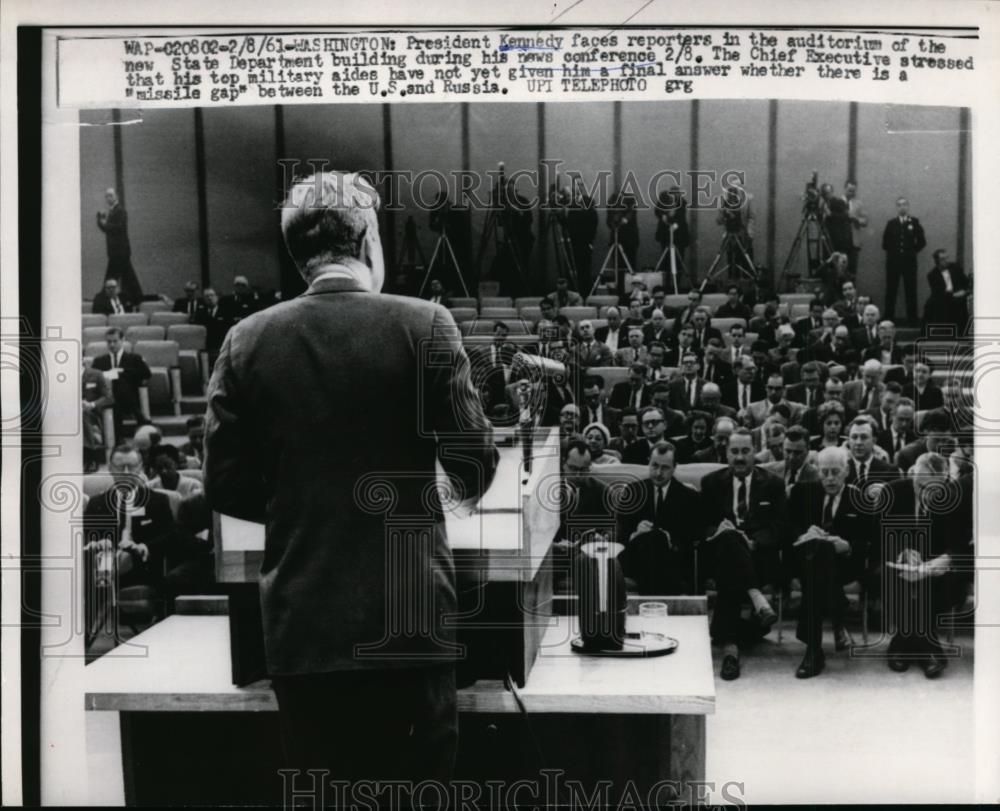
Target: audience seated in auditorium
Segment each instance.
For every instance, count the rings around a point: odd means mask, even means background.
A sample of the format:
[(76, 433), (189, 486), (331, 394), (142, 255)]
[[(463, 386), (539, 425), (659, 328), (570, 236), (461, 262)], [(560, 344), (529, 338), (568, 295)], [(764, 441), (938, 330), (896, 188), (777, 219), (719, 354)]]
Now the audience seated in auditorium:
[(674, 477), (676, 462), (674, 445), (662, 440), (652, 447), (648, 462), (649, 476), (628, 484), (618, 502), (623, 507), (616, 511), (617, 540), (626, 547), (620, 557), (625, 577), (634, 582), (637, 593), (645, 595), (698, 593), (699, 587), (696, 579), (695, 550), (703, 538), (705, 517), (700, 494)]
[(735, 285), (729, 285), (726, 291), (727, 300), (717, 308), (714, 314), (716, 318), (741, 318), (748, 321), (752, 316), (752, 312), (748, 306), (743, 302), (743, 298), (739, 286)]
[(876, 453), (876, 448), (874, 424), (870, 417), (859, 415), (848, 425), (847, 446), (851, 454), (848, 477), (848, 483), (856, 485), (863, 490), (870, 484), (876, 482), (884, 483), (898, 476), (900, 471), (895, 465), (881, 458)]
[(762, 449), (755, 454), (755, 463), (764, 465), (784, 460), (784, 441), (787, 429), (787, 425), (784, 419), (776, 415), (771, 417), (761, 426), (760, 433)]
[(744, 422), (748, 428), (755, 428), (763, 424), (766, 419), (774, 413), (776, 407), (783, 404), (788, 408), (791, 423), (799, 423), (806, 409), (802, 404), (789, 402), (785, 396), (786, 386), (780, 373), (772, 372), (767, 379), (765, 389), (766, 395), (764, 399), (752, 402), (743, 413)]
[(222, 298), (219, 305), (230, 326), (249, 316), (263, 308), (263, 304), (258, 293), (250, 288), (248, 279), (244, 276), (238, 274), (233, 281), (233, 294)]
[(744, 356), (735, 366), (735, 377), (730, 378), (720, 386), (723, 404), (740, 411), (745, 411), (751, 402), (763, 399), (766, 393), (765, 384), (758, 379), (757, 368), (752, 356)]
[(569, 306), (581, 306), (585, 303), (580, 293), (570, 289), (568, 280), (565, 276), (561, 276), (557, 279), (556, 286), (556, 290), (547, 296), (555, 301), (556, 305), (559, 309)]
[(787, 387), (786, 396), (789, 401), (801, 404), (808, 409), (815, 407), (822, 401), (824, 380), (820, 363), (815, 362), (807, 362), (800, 367), (800, 381)]
[(858, 488), (847, 483), (848, 455), (844, 448), (824, 448), (816, 457), (819, 481), (800, 481), (792, 488), (789, 499), (792, 545), (790, 551), (793, 571), (800, 581), (802, 598), (796, 631), (796, 637), (806, 645), (805, 655), (796, 671), (796, 678), (809, 678), (819, 675), (825, 667), (825, 656), (822, 646), (822, 628), (824, 620), (829, 617), (833, 625), (834, 649), (838, 652), (849, 650), (853, 641), (846, 627), (848, 601), (843, 589), (846, 584), (864, 578), (870, 549), (878, 540), (877, 526), (864, 496)]
[(202, 491), (202, 483), (196, 478), (179, 474), (179, 453), (177, 448), (170, 444), (159, 444), (148, 453), (150, 467), (155, 476), (149, 480), (148, 486), (153, 489), (168, 490), (177, 492), (184, 498), (194, 495)]
[(879, 407), (864, 411), (875, 420), (877, 437), (891, 426), (895, 410), (901, 398), (901, 387), (895, 383), (885, 384), (879, 399)]
[[(699, 547), (699, 567), (703, 576), (710, 577), (715, 581), (717, 593), (710, 629), (713, 640), (723, 647), (721, 676), (725, 681), (739, 678), (741, 669), (739, 648), (765, 636), (778, 618), (761, 590), (767, 584), (782, 584), (780, 555), (787, 533), (787, 512), (785, 491), (781, 478), (753, 465), (753, 438), (749, 430), (738, 429), (729, 437), (728, 466), (704, 476), (701, 485), (702, 500), (707, 516), (708, 536)], [(741, 605), (748, 600), (752, 605), (752, 616), (747, 624), (741, 620)]]
[[(897, 401), (892, 418), (888, 427), (877, 436), (877, 445), (885, 451), (889, 459), (894, 461), (897, 467), (900, 467), (897, 455), (904, 447), (918, 440), (914, 430), (915, 410), (913, 400), (901, 397)], [(903, 473), (907, 472), (904, 468)]]
[(885, 385), (882, 381), (882, 364), (877, 359), (868, 359), (861, 368), (861, 379), (847, 382), (844, 389), (844, 398), (845, 406), (860, 413), (878, 407)]
[(693, 316), (696, 310), (701, 306), (702, 298), (702, 294), (700, 290), (696, 289), (690, 289), (687, 294), (687, 305), (679, 312), (675, 318), (673, 329), (673, 334), (678, 336), (682, 327), (689, 324), (693, 325)]
[(582, 368), (614, 366), (614, 357), (610, 349), (603, 343), (595, 339), (593, 323), (586, 319), (580, 321), (577, 327), (579, 338), (576, 348), (576, 362)]
[(136, 303), (129, 300), (120, 292), (118, 280), (113, 278), (107, 278), (101, 291), (95, 294), (92, 304), (92, 313), (96, 314), (111, 315), (126, 313), (134, 311)]
[(424, 296), (425, 300), (447, 307), (451, 307), (451, 293), (444, 288), (439, 278), (432, 278), (429, 282), (428, 289)]
[(617, 409), (622, 409), (629, 407), (638, 410), (648, 405), (652, 398), (652, 388), (646, 384), (647, 368), (644, 363), (633, 363), (629, 368), (628, 379), (614, 385), (609, 401), (610, 406)]
[(102, 372), (111, 383), (114, 400), (113, 409), (116, 441), (124, 440), (124, 420), (132, 417), (139, 426), (149, 422), (140, 410), (139, 388), (147, 382), (151, 376), (151, 371), (141, 356), (133, 352), (125, 351), (123, 344), (124, 333), (121, 328), (111, 327), (106, 331), (107, 353), (93, 358), (92, 367)]
[(710, 435), (713, 420), (711, 416), (701, 410), (691, 410), (686, 416), (684, 424), (684, 435), (673, 442), (675, 449), (675, 456), (678, 464), (686, 464), (691, 462), (696, 453), (712, 446), (712, 439)]
[(932, 379), (932, 368), (930, 362), (924, 358), (913, 362), (913, 378), (912, 383), (902, 386), (902, 395), (913, 400), (917, 411), (926, 411), (941, 408), (944, 404), (944, 397), (942, 391)]
[(863, 308), (861, 325), (851, 333), (852, 342), (856, 350), (863, 355), (869, 348), (879, 346), (878, 326), (880, 322), (880, 315), (879, 308), (873, 304), (868, 304)]
[(95, 472), (106, 460), (106, 444), (109, 440), (105, 435), (103, 416), (106, 409), (112, 407), (114, 402), (111, 384), (102, 372), (90, 366), (84, 365), (81, 372), (82, 398), (82, 416), (81, 429), (83, 444), (83, 473)]

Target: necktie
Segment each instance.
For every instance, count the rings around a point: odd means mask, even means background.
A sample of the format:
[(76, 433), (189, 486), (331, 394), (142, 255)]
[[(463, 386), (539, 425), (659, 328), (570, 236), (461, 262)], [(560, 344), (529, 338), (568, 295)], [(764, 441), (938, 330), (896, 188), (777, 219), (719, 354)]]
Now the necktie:
[(120, 351), (115, 353), (114, 358), (114, 368), (120, 368), (121, 353)]
[(794, 469), (789, 472), (787, 484), (787, 488), (789, 492), (796, 482), (797, 477), (799, 474), (799, 469)]
[(863, 487), (866, 481), (866, 471), (867, 463), (862, 462), (857, 464), (857, 484), (859, 487)]
[(689, 379), (686, 383), (687, 393), (687, 397), (689, 404), (694, 405), (694, 391), (693, 382)]
[(740, 479), (737, 494), (737, 522), (740, 526), (745, 523), (747, 516), (747, 478)]
[(812, 390), (807, 388), (805, 391), (805, 404), (808, 409), (812, 406)]
[(745, 384), (741, 384), (742, 393), (741, 398), (742, 408), (747, 410), (749, 402), (749, 386)]
[(188, 312), (189, 316), (193, 316), (195, 312), (196, 306), (196, 302), (192, 300), (188, 304)]
[(829, 495), (825, 496), (825, 501), (823, 513), (822, 525), (824, 529), (829, 530), (833, 522), (833, 497)]
[(865, 387), (863, 403), (862, 404), (864, 409), (868, 409), (871, 408), (871, 398), (873, 389), (870, 385)]
[(635, 390), (634, 399), (634, 408), (638, 411), (641, 407), (641, 397), (642, 389), (641, 387)]
[(902, 436), (899, 432), (895, 432), (895, 449), (897, 452), (901, 450), (903, 446), (903, 440)]
[(654, 518), (658, 516), (663, 499), (663, 495), (661, 487), (654, 487)]
[(115, 314), (119, 314), (123, 312), (123, 309), (119, 299), (117, 297), (112, 300), (113, 309)]

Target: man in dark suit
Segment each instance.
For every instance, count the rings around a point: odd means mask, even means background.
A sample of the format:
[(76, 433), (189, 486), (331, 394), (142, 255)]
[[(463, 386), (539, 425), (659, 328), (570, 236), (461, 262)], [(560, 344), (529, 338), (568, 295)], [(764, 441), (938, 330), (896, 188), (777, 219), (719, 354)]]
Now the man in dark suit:
[(707, 463), (728, 464), (728, 451), (729, 439), (738, 426), (732, 417), (723, 416), (714, 419), (711, 437), (711, 445), (694, 453), (691, 459), (691, 463)]
[(198, 311), (196, 323), (206, 327), (206, 349), (209, 355), (210, 363), (214, 365), (225, 338), (232, 324), (220, 304), (219, 298), (215, 288), (205, 288), (203, 295), (204, 307)]
[(661, 383), (654, 386), (651, 405), (660, 409), (665, 419), (664, 438), (669, 439), (684, 435), (687, 417), (685, 413), (670, 407), (670, 393), (668, 388), (665, 384)]
[(899, 469), (894, 465), (881, 459), (874, 453), (875, 443), (875, 435), (874, 422), (870, 416), (863, 415), (857, 417), (849, 424), (847, 444), (850, 455), (847, 483), (857, 486), (864, 491), (867, 486), (877, 482), (884, 483), (898, 477)]
[(221, 299), (220, 306), (223, 313), (230, 324), (234, 324), (263, 308), (262, 304), (256, 292), (251, 289), (248, 280), (245, 276), (239, 275), (233, 279), (233, 293)]
[(580, 287), (586, 288), (584, 292), (589, 291), (592, 279), (592, 264), (593, 242), (597, 232), (599, 217), (592, 198), (584, 193), (582, 189), (574, 182), (571, 201), (566, 217), (566, 229), (571, 243), (574, 263)]
[(579, 545), (593, 538), (594, 533), (614, 538), (615, 522), (611, 513), (612, 501), (608, 487), (604, 482), (591, 476), (592, 455), (585, 441), (578, 439), (570, 439), (562, 456), (562, 479), (559, 497), (560, 523), (553, 549), (553, 570), (556, 592), (573, 592), (573, 574), (575, 570)]
[[(123, 588), (140, 585), (150, 586), (162, 595), (165, 583), (164, 575), (175, 537), (175, 526), (167, 495), (148, 489), (142, 478), (143, 464), (142, 454), (133, 444), (126, 442), (115, 447), (109, 458), (109, 470), (114, 480), (114, 485), (89, 501), (84, 512), (85, 552), (88, 558), (87, 573), (88, 587), (92, 576), (117, 576), (117, 588)], [(87, 588), (86, 595), (92, 594), (92, 588)]]
[[(468, 510), (492, 482), (498, 459), (491, 429), (470, 379), (468, 362), (456, 324), (446, 308), (416, 299), (378, 294), (385, 276), (376, 214), (378, 192), (358, 174), (321, 173), (294, 184), (281, 210), (285, 245), (308, 286), (302, 295), (241, 319), (227, 335), (209, 386), (205, 450), (205, 494), (211, 509), (250, 521), (267, 521), (260, 587), (266, 662), (278, 702), (284, 751), (290, 768), (323, 768), (345, 781), (420, 774), (420, 779), (449, 779), (457, 735), (454, 626), (443, 620), (457, 611), (456, 582), (435, 480), (438, 461)], [(402, 612), (417, 634), (404, 633), (391, 619)], [(400, 419), (398, 403), (416, 404), (412, 419)], [(408, 515), (406, 532), (395, 531), (392, 516)]]
[(927, 244), (923, 228), (918, 219), (909, 215), (909, 206), (906, 198), (901, 197), (896, 200), (897, 216), (887, 222), (883, 233), (882, 247), (886, 254), (886, 285), (885, 306), (886, 318), (894, 319), (896, 298), (900, 280), (902, 279), (906, 301), (906, 317), (909, 325), (915, 324), (917, 317), (917, 301), (916, 288), (917, 256)]
[(724, 358), (724, 346), (722, 340), (718, 338), (711, 338), (705, 348), (702, 364), (701, 376), (708, 382), (715, 383), (720, 387), (733, 377), (733, 368)]
[(809, 305), (809, 315), (796, 320), (793, 326), (795, 333), (794, 345), (799, 348), (804, 348), (810, 345), (810, 336), (815, 331), (820, 331), (824, 330), (823, 314), (825, 310), (824, 302), (820, 299), (813, 299)]
[(891, 427), (895, 413), (901, 398), (901, 387), (895, 383), (885, 384), (880, 396), (878, 407), (869, 409), (864, 412), (872, 417), (875, 422), (876, 439)]
[(701, 352), (694, 348), (694, 331), (692, 326), (686, 326), (681, 329), (680, 333), (676, 335), (676, 340), (668, 345), (667, 351), (664, 358), (664, 366), (671, 368), (681, 368), (684, 356), (689, 353), (693, 353), (700, 358)]
[(694, 312), (701, 306), (702, 296), (701, 291), (696, 288), (692, 288), (687, 292), (688, 304), (675, 318), (673, 330), (674, 336), (678, 335), (683, 327), (692, 323)]
[(705, 307), (698, 307), (692, 317), (691, 322), (693, 329), (693, 349), (698, 352), (703, 352), (708, 343), (711, 339), (716, 338), (722, 343), (722, 335), (719, 329), (710, 325), (710, 315), (709, 310)]
[(738, 414), (737, 410), (722, 403), (721, 389), (716, 383), (706, 382), (703, 386), (698, 401), (697, 408), (710, 414), (713, 419), (721, 417), (728, 417), (735, 420)]
[(649, 461), (649, 478), (628, 484), (619, 500), (616, 512), (617, 541), (626, 547), (620, 558), (625, 575), (636, 583), (638, 594), (662, 595), (699, 593), (695, 569), (695, 548), (704, 536), (704, 516), (699, 492), (674, 478), (675, 464), (675, 449), (671, 443), (663, 441), (653, 445)]
[(922, 359), (913, 363), (913, 379), (911, 385), (903, 385), (902, 390), (902, 395), (913, 400), (917, 411), (926, 411), (941, 408), (944, 404), (944, 399), (942, 391), (935, 383), (931, 376), (931, 366), (928, 360)]
[(594, 335), (597, 340), (607, 345), (614, 355), (620, 349), (624, 348), (627, 342), (627, 331), (623, 329), (620, 309), (615, 306), (609, 306), (602, 312), (608, 325), (596, 328)]
[(125, 418), (133, 418), (138, 426), (150, 422), (140, 410), (139, 388), (147, 382), (151, 376), (151, 371), (141, 356), (135, 353), (125, 351), (123, 344), (123, 331), (117, 327), (107, 329), (106, 336), (108, 353), (94, 358), (92, 365), (94, 369), (100, 370), (111, 383), (114, 400), (113, 410), (116, 440), (124, 439), (123, 427)]
[(480, 393), (482, 399), (485, 393), (484, 402), (498, 404), (503, 402), (505, 388), (510, 382), (513, 363), (517, 348), (508, 341), (509, 328), (505, 322), (497, 320), (494, 324), (492, 341), (486, 346), (479, 346), (469, 352), (470, 367), (473, 384)]
[(729, 467), (709, 474), (702, 479), (702, 502), (706, 508), (709, 537), (699, 548), (699, 565), (705, 575), (715, 578), (717, 597), (710, 628), (713, 640), (723, 646), (722, 679), (731, 680), (740, 676), (739, 643), (747, 640), (741, 629), (740, 607), (748, 598), (753, 607), (753, 639), (765, 634), (778, 618), (759, 587), (781, 581), (780, 552), (785, 543), (787, 531), (787, 503), (782, 479), (754, 466), (752, 433), (741, 427), (730, 436), (728, 449)]
[(652, 397), (652, 388), (645, 383), (647, 372), (646, 364), (636, 363), (630, 367), (628, 380), (620, 382), (614, 385), (609, 401), (610, 406), (619, 410), (629, 407), (638, 410), (650, 404)]
[(613, 437), (608, 447), (612, 450), (622, 455), (625, 449), (637, 439), (639, 432), (639, 423), (638, 414), (634, 408), (628, 407), (621, 411), (618, 420), (618, 435)]
[(113, 188), (108, 188), (105, 193), (105, 200), (108, 207), (107, 212), (97, 212), (97, 226), (105, 234), (108, 259), (105, 279), (119, 279), (124, 296), (131, 302), (142, 301), (143, 293), (131, 261), (131, 250), (128, 229), (127, 214), (118, 197), (117, 191)]
[(862, 310), (862, 323), (851, 331), (851, 339), (855, 349), (862, 355), (871, 348), (879, 346), (878, 327), (880, 319), (880, 313), (878, 307), (873, 304), (867, 304)]
[(666, 345), (671, 342), (671, 337), (668, 323), (662, 310), (658, 309), (654, 309), (650, 318), (650, 323), (645, 326), (643, 332), (643, 343), (648, 347), (654, 342), (660, 342)]
[(626, 464), (636, 464), (643, 465), (648, 464), (654, 446), (665, 438), (666, 430), (666, 421), (664, 413), (658, 408), (650, 406), (639, 413), (639, 425), (644, 437), (637, 440), (626, 447), (622, 455), (622, 462)]
[(877, 557), (885, 618), (883, 627), (892, 630), (888, 651), (888, 667), (896, 672), (906, 671), (912, 663), (920, 664), (927, 678), (939, 678), (947, 664), (946, 652), (937, 636), (938, 622), (943, 613), (954, 606), (962, 592), (954, 586), (961, 576), (951, 570), (955, 562), (970, 555), (968, 527), (960, 509), (963, 500), (958, 483), (948, 480), (948, 460), (936, 453), (928, 452), (918, 457), (911, 477), (891, 481), (885, 510), (882, 514), (881, 549)]
[(697, 407), (705, 380), (698, 375), (699, 363), (698, 356), (692, 352), (687, 352), (682, 359), (681, 376), (668, 384), (671, 397), (671, 407), (685, 413)]
[(960, 265), (948, 261), (948, 255), (946, 249), (938, 249), (933, 252), (934, 268), (926, 275), (930, 294), (924, 308), (924, 324), (928, 326), (952, 327), (956, 336), (965, 335), (969, 320), (969, 296), (971, 292), (971, 281)]
[(895, 342), (895, 326), (892, 321), (883, 320), (878, 326), (878, 342), (873, 346), (869, 346), (862, 355), (862, 360), (873, 359), (879, 360), (883, 366), (898, 365), (902, 364), (902, 350)]
[(189, 323), (197, 323), (199, 310), (203, 309), (203, 304), (197, 295), (197, 284), (192, 281), (187, 281), (184, 286), (184, 297), (176, 299), (173, 304), (172, 311), (176, 313), (182, 313), (187, 315)]
[(578, 325), (579, 340), (574, 348), (576, 355), (576, 364), (582, 369), (597, 367), (609, 367), (614, 365), (614, 355), (606, 345), (595, 339), (593, 324), (590, 320), (585, 319), (580, 321)]
[(117, 278), (107, 278), (102, 289), (95, 296), (92, 303), (92, 313), (106, 315), (123, 314), (134, 310), (133, 302), (120, 293)]
[(783, 460), (768, 462), (760, 464), (761, 468), (781, 478), (785, 486), (786, 495), (790, 495), (792, 489), (797, 483), (819, 481), (819, 473), (815, 465), (809, 461), (809, 432), (802, 426), (790, 426), (785, 433), (783, 448)]
[(860, 490), (847, 484), (848, 453), (844, 448), (827, 447), (819, 452), (817, 459), (820, 481), (801, 481), (793, 487), (789, 501), (789, 512), (794, 540), (791, 551), (794, 567), (802, 585), (802, 600), (796, 632), (796, 637), (806, 645), (805, 656), (796, 671), (796, 678), (810, 678), (822, 672), (826, 661), (822, 646), (822, 627), (824, 619), (829, 615), (833, 626), (835, 651), (843, 651), (851, 646), (851, 638), (845, 626), (848, 601), (843, 590), (843, 585), (864, 577), (869, 553), (878, 536), (874, 519)]
[(899, 355), (901, 367), (897, 367), (886, 371), (883, 377), (884, 383), (894, 382), (898, 383), (905, 392), (907, 387), (912, 387), (914, 383), (914, 367), (916, 360), (916, 347), (912, 344), (904, 344), (899, 347)]
[(951, 431), (951, 422), (948, 414), (944, 410), (938, 409), (927, 414), (921, 426), (920, 435), (894, 454), (894, 462), (897, 467), (904, 475), (908, 475), (918, 458), (925, 453), (934, 452), (946, 458), (954, 451), (956, 446), (955, 439)]
[(896, 404), (888, 427), (877, 435), (876, 444), (885, 451), (889, 459), (895, 461), (897, 453), (918, 438), (913, 430), (915, 414), (913, 401), (908, 398), (900, 397)]
[(816, 362), (806, 362), (800, 369), (800, 382), (787, 387), (786, 392), (787, 401), (803, 404), (807, 409), (817, 407), (823, 399), (823, 387), (824, 383), (820, 364)]
[(882, 381), (882, 367), (880, 361), (873, 359), (866, 360), (861, 369), (861, 379), (847, 382), (844, 389), (844, 400), (845, 406), (858, 412), (862, 412), (878, 407), (885, 385)]
[(605, 383), (603, 376), (593, 375), (584, 378), (583, 389), (583, 401), (581, 405), (581, 426), (597, 423), (605, 426), (613, 436), (617, 434), (619, 412), (609, 406), (604, 389)]
[(727, 301), (722, 304), (715, 310), (715, 318), (741, 318), (748, 321), (752, 316), (752, 311), (742, 300), (742, 294), (738, 285), (730, 285), (727, 289)]
[(735, 367), (735, 377), (728, 380), (721, 387), (723, 404), (735, 409), (739, 412), (747, 409), (750, 403), (764, 399), (766, 395), (766, 388), (764, 383), (758, 379), (756, 366), (752, 358), (746, 357)]

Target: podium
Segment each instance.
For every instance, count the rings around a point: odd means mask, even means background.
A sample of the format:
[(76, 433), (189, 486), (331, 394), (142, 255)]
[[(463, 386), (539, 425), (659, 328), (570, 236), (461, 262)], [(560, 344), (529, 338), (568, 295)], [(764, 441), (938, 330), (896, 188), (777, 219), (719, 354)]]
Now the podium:
[[(559, 525), (560, 446), (558, 428), (538, 428), (531, 446), (531, 465), (526, 469), (522, 446), (515, 443), (515, 431), (496, 429), (500, 461), (493, 481), (472, 514), (461, 516), (445, 509), (445, 526), (456, 569), (459, 592), (459, 613), (445, 622), (454, 622), (459, 643), (466, 649), (458, 667), (459, 684), (469, 684), (478, 679), (500, 679), (509, 675), (519, 686), (524, 686), (545, 632), (551, 623), (552, 579), (551, 546)], [(227, 587), (233, 684), (247, 685), (266, 676), (258, 585), (264, 552), (265, 526), (218, 513), (213, 516), (217, 581)]]

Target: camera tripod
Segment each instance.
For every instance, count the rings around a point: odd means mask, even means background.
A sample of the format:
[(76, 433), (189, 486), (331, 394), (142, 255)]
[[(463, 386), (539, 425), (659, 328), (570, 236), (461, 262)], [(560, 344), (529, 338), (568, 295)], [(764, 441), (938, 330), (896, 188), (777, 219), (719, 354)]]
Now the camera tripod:
[(447, 228), (446, 221), (442, 217), (441, 224), (441, 232), (438, 238), (422, 282), (417, 294), (419, 298), (422, 294), (425, 286), (431, 277), (438, 261), (443, 269), (447, 267), (447, 259), (450, 258), (452, 266), (465, 297), (470, 297), (462, 272), (450, 241), (447, 235)]
[[(672, 223), (669, 227), (669, 240), (667, 245), (662, 252), (654, 268), (654, 272), (660, 272), (666, 257), (669, 253), (670, 259), (670, 266), (669, 270), (672, 281), (673, 294), (679, 294), (677, 279), (678, 269), (678, 265), (686, 272), (684, 264), (679, 255), (674, 243), (674, 233), (678, 227), (676, 223)], [(667, 270), (662, 270), (664, 275), (663, 284), (665, 290), (667, 287)]]
[[(504, 165), (501, 161), (499, 165), (499, 176), (494, 187), (492, 199), (496, 203), (488, 209), (476, 258), (476, 272), (478, 278), (483, 279), (482, 263), (491, 241), (495, 244), (494, 265), (501, 257), (508, 256), (516, 271), (516, 277), (523, 290), (529, 290), (529, 283), (516, 240), (510, 233), (510, 201), (504, 171)], [(497, 281), (509, 282), (507, 279)]]
[(615, 280), (619, 297), (624, 296), (624, 275), (618, 260), (622, 262), (630, 275), (634, 272), (623, 247), (621, 245), (619, 239), (619, 226), (615, 225), (612, 230), (612, 243), (599, 269), (589, 295), (594, 295), (606, 271), (611, 270)]
[[(551, 235), (554, 253), (556, 258), (557, 276), (564, 276), (569, 279), (573, 289), (579, 292), (579, 280), (572, 251), (572, 243), (567, 233), (564, 221), (565, 213), (565, 207), (561, 207), (561, 211), (549, 211), (546, 215), (543, 227)], [(547, 235), (543, 233), (542, 237), (543, 241)]]
[(811, 277), (825, 259), (832, 253), (832, 241), (822, 220), (818, 209), (807, 206), (804, 210), (797, 233), (782, 269), (778, 287), (779, 291), (792, 292), (796, 282), (802, 276), (790, 270), (798, 257), (804, 235), (806, 239), (807, 255), (807, 269)]
[[(703, 292), (710, 281), (725, 272), (733, 276), (735, 270), (739, 270), (743, 275), (755, 283), (759, 280), (757, 271), (749, 254), (749, 250), (742, 240), (739, 232), (727, 230), (724, 234), (717, 254), (709, 267), (705, 278), (698, 289)], [(725, 264), (721, 263), (725, 256)]]

